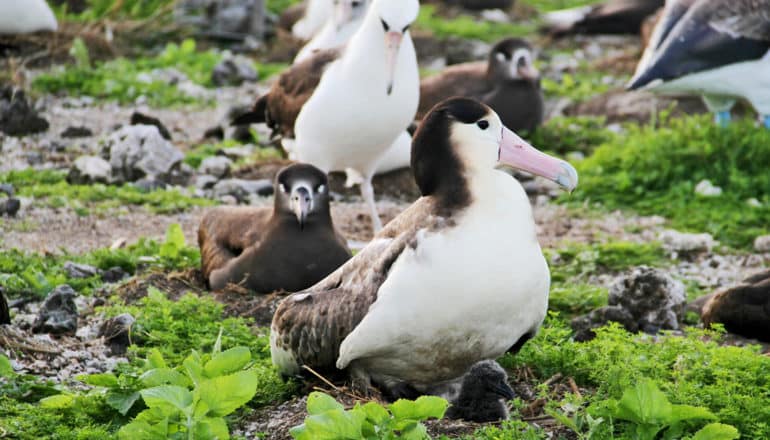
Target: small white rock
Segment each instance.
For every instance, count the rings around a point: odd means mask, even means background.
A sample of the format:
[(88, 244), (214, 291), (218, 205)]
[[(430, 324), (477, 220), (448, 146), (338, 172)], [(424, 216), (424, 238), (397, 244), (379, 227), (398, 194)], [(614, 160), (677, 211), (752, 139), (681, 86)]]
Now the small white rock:
[(754, 243), (754, 247), (756, 251), (765, 253), (766, 252), (770, 252), (770, 235), (763, 235), (765, 236), (760, 236), (755, 239)]
[(488, 21), (499, 23), (509, 23), (511, 20), (509, 15), (500, 9), (486, 9), (481, 12), (481, 18)]
[(710, 234), (706, 233), (699, 234), (685, 233), (673, 230), (666, 230), (661, 233), (659, 238), (665, 248), (671, 251), (689, 253), (703, 251), (710, 251), (715, 243), (714, 239)]
[(719, 186), (715, 186), (708, 180), (704, 179), (696, 185), (695, 189), (695, 193), (702, 196), (707, 197), (721, 196), (722, 190)]

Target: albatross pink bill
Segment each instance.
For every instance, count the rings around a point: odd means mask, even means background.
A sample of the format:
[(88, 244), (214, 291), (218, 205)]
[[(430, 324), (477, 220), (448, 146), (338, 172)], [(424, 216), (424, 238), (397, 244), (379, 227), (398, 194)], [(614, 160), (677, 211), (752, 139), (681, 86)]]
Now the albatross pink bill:
[(555, 158), (536, 149), (508, 128), (503, 126), (498, 159), (499, 163), (546, 178), (555, 182), (570, 192), (578, 185), (578, 174), (574, 167), (565, 161)]

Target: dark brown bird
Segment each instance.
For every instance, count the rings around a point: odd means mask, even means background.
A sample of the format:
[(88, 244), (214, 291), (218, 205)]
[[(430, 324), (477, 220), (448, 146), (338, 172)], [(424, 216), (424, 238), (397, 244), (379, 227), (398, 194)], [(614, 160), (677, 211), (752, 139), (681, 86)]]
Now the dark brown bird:
[(444, 416), (450, 419), (460, 419), (477, 422), (489, 422), (509, 419), (509, 412), (505, 402), (514, 398), (515, 394), (508, 383), (508, 377), (504, 369), (492, 359), (476, 363), (463, 378), (459, 393), (456, 398), (450, 399), (451, 405)]
[(201, 254), (202, 271), (211, 289), (218, 290), (230, 283), (240, 284), (249, 289), (262, 294), (281, 290), (291, 292), (298, 291), (313, 285), (352, 257), (344, 238), (334, 227), (329, 209), (329, 189), (326, 175), (315, 167), (305, 164), (295, 164), (280, 170), (275, 181), (275, 200), (273, 209), (249, 207), (220, 207), (207, 212), (201, 221), (198, 237)]
[(660, 8), (664, 6), (665, 0), (610, 0), (600, 4), (580, 7), (552, 12), (545, 15), (546, 30), (553, 35), (560, 36), (575, 34), (639, 34), (643, 23), (647, 17), (653, 14)]
[(766, 342), (770, 342), (770, 270), (769, 270), (747, 278), (740, 284), (716, 292), (703, 308), (702, 321), (706, 327), (716, 323), (722, 323), (727, 331), (752, 339), (756, 339)]
[(417, 118), (421, 119), (436, 103), (453, 96), (460, 96), (478, 99), (492, 108), (500, 117), (504, 125), (515, 131), (532, 131), (542, 122), (544, 109), (544, 100), (539, 81), (539, 73), (533, 64), (533, 55), (531, 46), (522, 39), (510, 38), (498, 42), (491, 50), (488, 61), (467, 63), (451, 66), (440, 73), (422, 80), (420, 86), (420, 102)]

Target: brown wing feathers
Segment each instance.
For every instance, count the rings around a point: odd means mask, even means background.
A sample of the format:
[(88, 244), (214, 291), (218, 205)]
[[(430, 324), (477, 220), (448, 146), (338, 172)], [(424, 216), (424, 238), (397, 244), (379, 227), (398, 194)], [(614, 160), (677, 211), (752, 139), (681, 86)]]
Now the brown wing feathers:
[(389, 224), (360, 253), (314, 287), (287, 297), (279, 306), (274, 315), (272, 330), (277, 337), (276, 343), (281, 349), (292, 352), (299, 365), (311, 365), (315, 368), (334, 368), (341, 343), (360, 322), (376, 299), (380, 287), (385, 280), (393, 264), (407, 247), (416, 248), (418, 231), (422, 229), (432, 230), (447, 223), (445, 219), (435, 215), (435, 201), (430, 198), (422, 198)]
[(202, 218), (198, 232), (198, 240), (201, 251), (201, 264), (204, 277), (208, 279), (212, 271), (225, 266), (227, 262), (238, 256), (245, 248), (255, 245), (261, 240), (260, 231), (263, 231), (270, 218), (272, 210), (267, 208), (241, 207), (218, 207), (207, 212)]
[(303, 61), (292, 66), (281, 74), (268, 93), (260, 97), (250, 111), (237, 117), (232, 121), (232, 125), (242, 125), (252, 123), (266, 123), (273, 130), (273, 134), (293, 138), (294, 134), (294, 124), (303, 106), (314, 92), (322, 77), (323, 73), (330, 63), (338, 58), (340, 54), (339, 50), (333, 49), (329, 50), (319, 50), (314, 55)]

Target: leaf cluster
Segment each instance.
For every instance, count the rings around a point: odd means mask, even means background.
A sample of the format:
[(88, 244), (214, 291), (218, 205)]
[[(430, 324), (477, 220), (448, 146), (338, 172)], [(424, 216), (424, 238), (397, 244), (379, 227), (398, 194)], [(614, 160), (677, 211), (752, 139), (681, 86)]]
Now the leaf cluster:
[(516, 357), (506, 355), (500, 362), (507, 367), (528, 366), (545, 379), (557, 373), (574, 378), (579, 384), (596, 389), (591, 401), (600, 401), (610, 398), (620, 398), (625, 391), (632, 388), (643, 379), (650, 379), (674, 402), (705, 407), (714, 414), (719, 422), (734, 425), (746, 438), (770, 438), (770, 393), (770, 359), (758, 353), (757, 347), (720, 346), (718, 342), (720, 334), (714, 331), (687, 329), (685, 336), (667, 334), (656, 336), (630, 334), (615, 323), (596, 330), (597, 338), (583, 343), (573, 341), (571, 328), (556, 315), (550, 315), (546, 324), (535, 338), (526, 344)]
[(425, 30), (440, 38), (457, 37), (480, 40), (488, 42), (495, 42), (501, 39), (509, 37), (530, 35), (535, 29), (534, 23), (503, 23), (480, 20), (468, 15), (462, 15), (452, 18), (443, 17), (438, 14), (437, 8), (433, 5), (422, 4), (415, 25), (419, 29)]
[[(687, 405), (671, 404), (666, 396), (651, 379), (643, 379), (633, 387), (625, 390), (620, 400), (611, 399), (596, 406), (593, 410), (619, 420), (624, 420), (632, 423), (631, 433), (636, 440), (656, 440), (662, 432), (662, 439), (680, 439), (688, 432), (692, 430), (692, 425), (705, 420), (715, 420), (716, 416), (706, 408)], [(739, 437), (738, 430), (731, 426), (715, 423), (711, 423), (694, 434), (692, 440), (732, 440)]]
[(147, 409), (138, 414), (134, 420), (120, 429), (119, 439), (158, 439), (211, 438), (226, 439), (230, 438), (225, 417), (249, 402), (255, 394), (260, 381), (259, 375), (251, 366), (251, 353), (247, 347), (236, 347), (222, 352), (217, 343), (211, 355), (202, 355), (195, 350), (184, 360), (180, 369), (170, 368), (157, 350), (150, 358), (153, 366), (139, 378), (145, 388), (139, 391)]
[(346, 411), (343, 405), (337, 402), (329, 395), (314, 391), (307, 397), (307, 410), (309, 415), (302, 424), (290, 430), (292, 437), (298, 440), (376, 440), (403, 439), (421, 440), (428, 438), (427, 429), (421, 422), (430, 418), (442, 419), (449, 403), (440, 397), (430, 396), (423, 396), (414, 401), (402, 399), (391, 404), (386, 408), (374, 401), (363, 404), (357, 403), (355, 407)]

